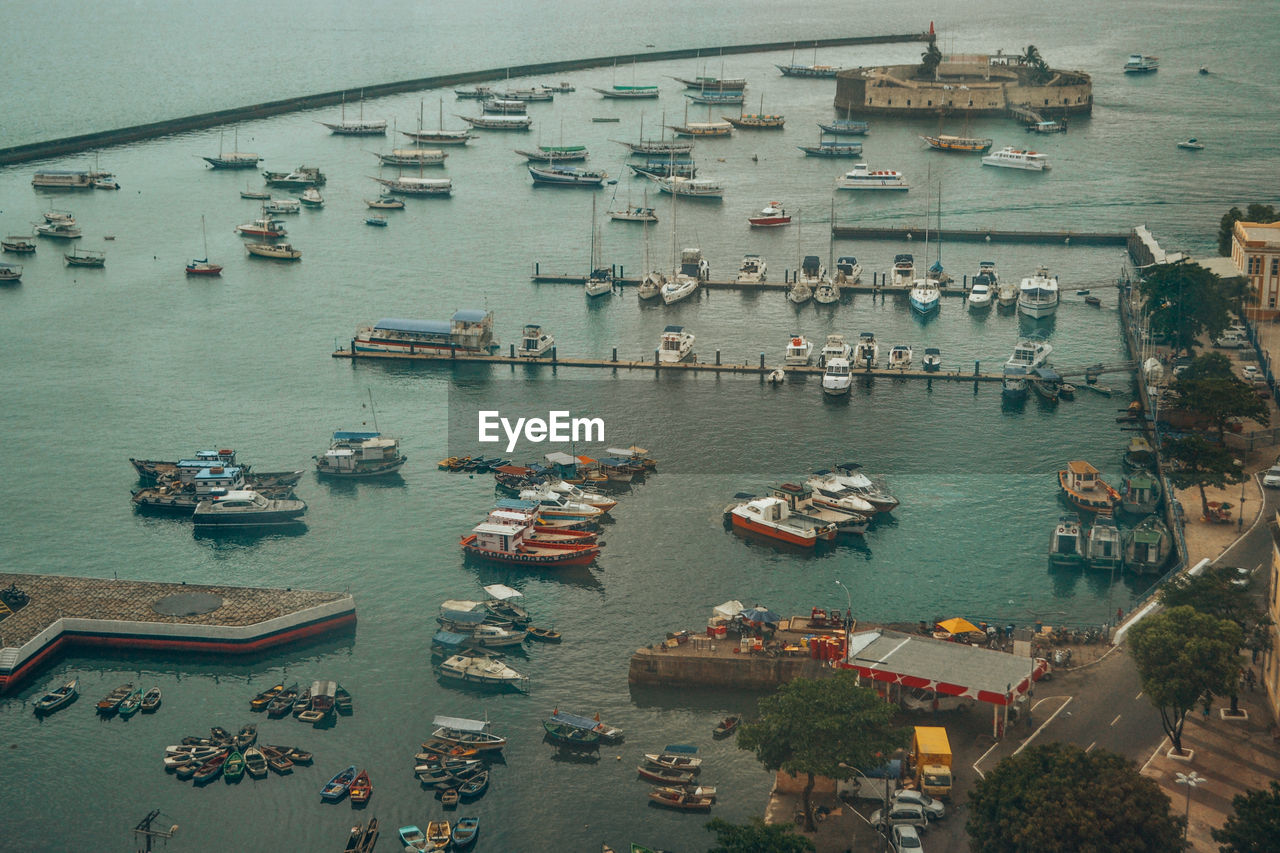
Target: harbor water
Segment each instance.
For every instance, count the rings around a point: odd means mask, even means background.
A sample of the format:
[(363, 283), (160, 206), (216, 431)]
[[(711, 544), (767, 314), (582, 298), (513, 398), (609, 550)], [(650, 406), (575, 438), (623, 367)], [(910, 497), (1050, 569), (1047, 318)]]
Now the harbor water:
[[(154, 807), (181, 827), (170, 849), (340, 848), (353, 821), (377, 815), (385, 833), (445, 815), (412, 775), (412, 758), (436, 714), (486, 718), (511, 741), (485, 798), (456, 812), (481, 816), (482, 850), (596, 850), (602, 841), (693, 851), (710, 845), (702, 817), (649, 808), (634, 766), (667, 743), (697, 743), (720, 799), (711, 814), (738, 822), (761, 813), (771, 780), (750, 755), (709, 736), (720, 717), (753, 712), (755, 696), (718, 691), (629, 689), (628, 656), (677, 629), (703, 627), (712, 607), (734, 597), (787, 615), (848, 605), (864, 623), (959, 617), (1002, 624), (1103, 624), (1143, 595), (1152, 580), (1047, 571), (1047, 540), (1061, 511), (1055, 472), (1071, 459), (1088, 459), (1115, 482), (1128, 433), (1115, 419), (1131, 398), (1127, 374), (1102, 376), (1114, 397), (1081, 390), (1074, 401), (1005, 403), (995, 382), (858, 377), (848, 399), (824, 399), (817, 376), (772, 387), (757, 377), (332, 359), (359, 327), (386, 317), (446, 319), (458, 308), (491, 310), (504, 353), (526, 323), (542, 323), (564, 357), (650, 359), (666, 324), (693, 331), (699, 360), (780, 365), (789, 337), (875, 332), (884, 358), (893, 344), (941, 348), (944, 373), (997, 372), (1021, 335), (1047, 335), (1059, 371), (1126, 362), (1114, 285), (1126, 263), (1120, 247), (829, 240), (831, 222), (943, 227), (1115, 231), (1146, 223), (1166, 247), (1212, 254), (1218, 219), (1229, 206), (1273, 201), (1259, 177), (1278, 173), (1274, 70), (1252, 60), (1240, 17), (1221, 6), (1086, 2), (1059, 21), (994, 3), (937, 24), (944, 53), (1017, 52), (1033, 42), (1050, 65), (1093, 74), (1095, 109), (1062, 135), (1031, 137), (1010, 119), (873, 120), (862, 162), (906, 173), (909, 193), (836, 193), (833, 181), (856, 162), (802, 157), (831, 111), (834, 82), (779, 77), (792, 51), (724, 57), (724, 75), (748, 78), (745, 110), (786, 114), (786, 128), (696, 143), (699, 174), (725, 183), (724, 201), (672, 201), (629, 171), (621, 144), (685, 121), (685, 97), (672, 76), (719, 75), (722, 59), (613, 66), (508, 85), (571, 82), (577, 90), (528, 107), (535, 127), (522, 135), (481, 131), (423, 176), (452, 178), (452, 198), (409, 199), (383, 229), (363, 224), (380, 166), (373, 152), (409, 144), (397, 133), (479, 112), (448, 89), (346, 105), (346, 115), (388, 120), (387, 137), (334, 137), (316, 122), (338, 120), (333, 107), (59, 159), (0, 169), (0, 232), (21, 234), (49, 208), (71, 209), (84, 230), (78, 248), (106, 251), (103, 270), (67, 267), (59, 242), (41, 239), (18, 284), (0, 286), (0, 426), (7, 440), (0, 479), (0, 560), (12, 571), (352, 591), (360, 614), (356, 633), (246, 659), (70, 654), (0, 701), (6, 805), (0, 812), (0, 849), (127, 849), (134, 824)], [(356, 18), (344, 5), (294, 6), (295, 40), (325, 60), (266, 56), (260, 17), (232, 3), (133, 7), (88, 30), (66, 31), (49, 5), (5, 39), (12, 79), (0, 144), (11, 145), (313, 92), (521, 62), (795, 37), (797, 62), (812, 61), (803, 39), (846, 33), (851, 19), (869, 34), (926, 30), (928, 8), (815, 3), (797, 9), (750, 2), (730, 16), (708, 3), (649, 6), (642, 29), (573, 0), (546, 10), (473, 3), (443, 22), (389, 1)], [(641, 444), (660, 462), (657, 473), (622, 494), (595, 566), (533, 573), (465, 560), (457, 540), (482, 519), (495, 494), (489, 476), (437, 471), (436, 460), (455, 453), (502, 453), (476, 441), (473, 413), (481, 407), (524, 418), (559, 409), (604, 420), (605, 442), (587, 446), (521, 444), (511, 458)], [(590, 260), (594, 195), (600, 257), (636, 276), (646, 265), (669, 270), (680, 248), (700, 247), (717, 279), (732, 279), (745, 252), (763, 255), (776, 282), (805, 255), (858, 257), (867, 281), (904, 251), (961, 279), (989, 259), (1015, 281), (1045, 265), (1062, 282), (1057, 317), (1037, 324), (997, 310), (977, 315), (946, 295), (937, 317), (921, 322), (902, 298), (847, 294), (839, 306), (789, 306), (781, 292), (711, 291), (672, 307), (639, 303), (631, 288), (591, 301), (574, 285), (529, 283), (531, 271), (586, 273)], [(197, 537), (187, 521), (136, 514), (129, 457), (172, 458), (229, 446), (260, 470), (306, 469), (296, 494), (308, 503), (305, 533)], [(860, 540), (796, 554), (726, 530), (721, 513), (732, 498), (847, 460), (884, 477), (902, 506)], [(251, 719), (247, 700), (272, 684), (337, 679), (354, 694), (355, 713), (326, 729), (258, 718), (260, 741), (310, 749), (317, 762), (286, 777), (194, 788), (162, 771), (162, 747), (217, 725), (233, 730)], [(479, 597), (495, 581), (519, 588), (537, 623), (563, 632), (562, 645), (531, 645), (508, 660), (531, 680), (527, 693), (477, 693), (435, 680), (428, 646), (442, 599)], [(302, 259), (292, 264), (248, 257), (233, 228), (261, 214), (239, 191), (262, 184), (257, 171), (211, 171), (201, 159), (234, 141), (273, 171), (316, 165), (326, 173), (323, 208), (283, 217)], [(400, 438), (409, 462), (392, 481), (320, 482), (310, 470), (334, 429), (377, 429)], [(587, 144), (590, 166), (618, 180), (600, 190), (535, 188), (514, 147)], [(983, 167), (975, 157), (930, 152), (917, 137), (942, 130), (1045, 151), (1053, 167), (1043, 175)], [(558, 707), (626, 729), (626, 743), (567, 757), (542, 741), (541, 719)], [(123, 681), (165, 690), (158, 715), (98, 721), (93, 703)], [(95, 167), (115, 173), (121, 190), (50, 194), (30, 187), (35, 170)], [(350, 763), (369, 770), (376, 792), (364, 813), (319, 802), (321, 784)], [(822, 51), (817, 61), (851, 66), (918, 61), (921, 43)], [(81, 700), (43, 721), (30, 712), (34, 698), (79, 674)], [(605, 101), (589, 87), (657, 82), (658, 101)], [(798, 218), (789, 228), (751, 231), (745, 220), (776, 199)], [(607, 220), (606, 209), (645, 200), (661, 219), (649, 228)], [(1130, 52), (1160, 54), (1161, 71), (1134, 80), (1119, 70)], [(47, 93), (41, 76), (52, 56), (76, 57), (69, 78)], [(188, 280), (182, 266), (207, 252), (223, 276)], [(218, 36), (197, 56), (177, 35), (208, 27)], [(1276, 9), (1249, 6), (1251, 31), (1274, 31)], [(1194, 134), (1205, 151), (1174, 148)]]

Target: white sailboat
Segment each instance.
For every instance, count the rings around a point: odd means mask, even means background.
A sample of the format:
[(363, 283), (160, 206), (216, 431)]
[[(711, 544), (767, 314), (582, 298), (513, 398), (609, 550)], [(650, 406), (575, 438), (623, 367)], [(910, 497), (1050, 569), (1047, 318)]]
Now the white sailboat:
[(210, 263), (208, 259), (207, 242), (207, 237), (205, 225), (205, 217), (201, 215), (202, 237), (204, 248), (204, 257), (192, 260), (185, 269), (187, 275), (200, 275), (215, 276), (220, 275), (223, 268), (221, 265)]
[(587, 297), (597, 297), (611, 294), (614, 286), (613, 268), (600, 267), (598, 255), (600, 238), (598, 231), (596, 216), (596, 201), (593, 194), (592, 203), (590, 270), (584, 288)]
[[(914, 280), (909, 295), (909, 301), (912, 309), (922, 316), (929, 316), (940, 307), (940, 291), (938, 281), (932, 277), (932, 270), (926, 270), (923, 277)], [(928, 253), (930, 208), (926, 189), (926, 219), (924, 253), (924, 262), (927, 263)], [(929, 187), (927, 178), (926, 187)]]
[(821, 277), (816, 275), (812, 276), (808, 275), (804, 268), (805, 267), (801, 241), (802, 223), (799, 208), (794, 213), (797, 229), (797, 266), (796, 279), (786, 293), (788, 301), (794, 304), (802, 304), (809, 301), (813, 295), (814, 280)]
[(671, 305), (691, 297), (697, 290), (699, 286), (698, 279), (683, 272), (677, 256), (676, 225), (676, 209), (678, 201), (677, 195), (672, 193), (672, 219), (671, 239), (672, 265), (672, 275), (660, 285), (660, 294), (665, 305)]

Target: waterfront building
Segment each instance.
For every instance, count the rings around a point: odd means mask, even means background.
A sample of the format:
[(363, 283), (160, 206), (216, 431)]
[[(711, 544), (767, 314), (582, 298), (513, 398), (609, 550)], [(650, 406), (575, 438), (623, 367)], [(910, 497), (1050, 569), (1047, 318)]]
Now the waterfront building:
[(1251, 313), (1254, 319), (1272, 319), (1277, 315), (1280, 298), (1280, 223), (1260, 223), (1237, 221), (1233, 227), (1231, 259), (1236, 270), (1247, 278), (1250, 287), (1256, 298)]
[(933, 79), (918, 78), (919, 64), (870, 67), (842, 71), (838, 74), (834, 106), (840, 115), (917, 115), (930, 117), (954, 112), (968, 116), (1009, 115), (1014, 107), (1032, 110), (1042, 116), (1092, 113), (1092, 85), (1090, 76), (1084, 72), (1053, 69), (1043, 83), (1035, 69), (1025, 63), (1022, 56), (997, 53), (993, 55), (947, 55), (939, 64)]

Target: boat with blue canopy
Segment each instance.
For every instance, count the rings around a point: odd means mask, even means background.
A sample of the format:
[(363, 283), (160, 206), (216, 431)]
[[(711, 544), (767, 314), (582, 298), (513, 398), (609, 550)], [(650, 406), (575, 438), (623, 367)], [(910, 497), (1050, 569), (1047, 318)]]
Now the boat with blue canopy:
[(560, 711), (556, 708), (550, 717), (550, 721), (581, 730), (596, 733), (603, 742), (621, 742), (624, 738), (624, 733), (621, 729), (602, 723), (598, 714), (593, 718)]

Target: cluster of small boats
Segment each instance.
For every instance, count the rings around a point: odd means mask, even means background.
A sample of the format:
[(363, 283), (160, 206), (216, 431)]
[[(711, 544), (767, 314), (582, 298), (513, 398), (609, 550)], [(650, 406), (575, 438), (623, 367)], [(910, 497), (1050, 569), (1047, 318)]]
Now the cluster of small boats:
[(858, 471), (856, 464), (850, 463), (831, 470), (818, 470), (800, 483), (781, 483), (763, 497), (740, 493), (736, 502), (726, 507), (725, 516), (732, 528), (791, 545), (812, 548), (820, 541), (833, 541), (839, 536), (862, 536), (867, 532), (877, 514), (893, 512), (899, 501), (877, 483)]
[(250, 701), (250, 711), (266, 713), (268, 717), (274, 719), (292, 716), (301, 722), (314, 725), (331, 724), (337, 715), (350, 716), (353, 712), (353, 699), (349, 691), (336, 681), (320, 680), (312, 682), (309, 688), (302, 689), (295, 683), (287, 687), (281, 682), (255, 695)]
[(348, 840), (343, 853), (372, 853), (377, 842), (380, 833), (378, 820), (375, 816), (369, 820), (367, 824), (361, 822), (353, 825), (349, 833)]
[(403, 826), (398, 829), (399, 838), (406, 852), (422, 851), (466, 850), (471, 848), (476, 842), (479, 832), (479, 818), (472, 816), (459, 818), (455, 824), (447, 820), (430, 821), (425, 832), (416, 825)]
[[(1081, 512), (1062, 515), (1050, 539), (1049, 564), (1058, 568), (1078, 568), (1083, 566), (1110, 571), (1127, 570), (1136, 574), (1161, 574), (1174, 554), (1173, 539), (1169, 529), (1158, 515), (1163, 496), (1159, 479), (1153, 475), (1149, 467), (1154, 458), (1146, 441), (1139, 437), (1131, 441), (1124, 457), (1127, 473), (1122, 491), (1110, 486), (1095, 467), (1083, 460), (1070, 461), (1059, 473), (1059, 483), (1063, 498)], [(1139, 519), (1132, 528), (1122, 529), (1115, 519), (1122, 517)], [(1092, 524), (1081, 523), (1081, 516), (1093, 519)]]
[[(162, 690), (157, 686), (150, 687), (144, 692), (142, 688), (135, 688), (131, 682), (115, 688), (96, 703), (96, 712), (103, 717), (117, 716), (122, 719), (128, 719), (140, 711), (144, 713), (153, 713), (159, 709), (162, 701)], [(38, 700), (36, 709), (38, 713), (49, 713), (73, 701), (77, 692), (78, 680), (73, 680)]]
[(624, 741), (624, 732), (620, 729), (602, 722), (598, 712), (592, 718), (561, 711), (557, 708), (542, 722), (546, 741), (562, 748), (574, 748), (595, 749), (601, 745), (618, 743)]
[(471, 803), (484, 796), (490, 785), (492, 766), (499, 758), (507, 742), (505, 738), (491, 732), (488, 721), (439, 715), (433, 721), (435, 729), (431, 738), (421, 744), (421, 749), (414, 757), (414, 773), (424, 788), (433, 790), (445, 810), (455, 809), (461, 803)]
[(239, 782), (246, 773), (253, 779), (266, 778), (269, 770), (279, 775), (290, 774), (295, 766), (310, 765), (313, 761), (312, 754), (295, 746), (257, 745), (257, 726), (248, 723), (234, 735), (220, 727), (213, 727), (208, 737), (194, 736), (184, 737), (181, 743), (165, 747), (164, 764), (166, 771), (174, 773), (181, 781), (192, 781), (197, 785), (206, 784), (221, 776), (229, 783)]
[(132, 502), (140, 509), (191, 517), (196, 525), (205, 529), (255, 527), (296, 524), (305, 511), (307, 504), (293, 497), (293, 488), (302, 476), (302, 471), (287, 471), (252, 473), (249, 465), (238, 464), (234, 449), (199, 451), (190, 458), (173, 461), (130, 458), (143, 487), (132, 492)]
[(704, 761), (696, 755), (697, 749), (694, 745), (672, 744), (659, 753), (646, 753), (637, 767), (638, 776), (653, 786), (647, 794), (649, 802), (654, 806), (685, 811), (709, 812), (716, 799), (717, 792), (715, 787), (703, 784), (698, 781)]

